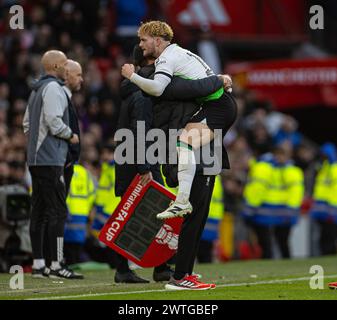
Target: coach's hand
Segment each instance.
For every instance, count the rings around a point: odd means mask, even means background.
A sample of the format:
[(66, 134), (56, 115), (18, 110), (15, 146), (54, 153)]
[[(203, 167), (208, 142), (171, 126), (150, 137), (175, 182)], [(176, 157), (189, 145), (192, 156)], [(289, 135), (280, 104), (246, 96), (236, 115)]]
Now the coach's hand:
[(135, 72), (135, 68), (133, 64), (124, 64), (122, 67), (121, 72), (122, 76), (128, 79), (130, 79), (131, 75)]
[(147, 172), (147, 173), (141, 175), (140, 178), (140, 183), (144, 186), (148, 183), (153, 179), (152, 174), (151, 172)]
[(77, 134), (74, 134), (70, 140), (69, 139), (70, 144), (78, 144), (79, 142), (79, 138)]

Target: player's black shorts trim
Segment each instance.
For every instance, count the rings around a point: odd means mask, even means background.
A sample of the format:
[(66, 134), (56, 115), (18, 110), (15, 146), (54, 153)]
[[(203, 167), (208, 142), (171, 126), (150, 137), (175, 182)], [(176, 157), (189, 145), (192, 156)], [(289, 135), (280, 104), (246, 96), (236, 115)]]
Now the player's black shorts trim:
[(195, 123), (202, 122), (206, 121), (207, 126), (214, 131), (214, 129), (223, 129), (223, 135), (225, 134), (235, 121), (237, 114), (237, 108), (236, 103), (234, 99), (230, 93), (225, 92), (219, 99), (210, 101), (204, 102), (200, 111), (191, 117), (189, 123)]

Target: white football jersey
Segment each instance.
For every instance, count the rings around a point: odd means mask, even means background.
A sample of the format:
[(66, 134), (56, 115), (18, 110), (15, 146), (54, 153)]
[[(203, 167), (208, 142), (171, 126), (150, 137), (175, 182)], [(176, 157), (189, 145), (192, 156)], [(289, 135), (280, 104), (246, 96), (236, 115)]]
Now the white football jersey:
[(161, 54), (155, 61), (155, 74), (163, 74), (171, 78), (173, 76), (179, 76), (183, 78), (190, 79), (201, 79), (209, 76), (214, 75), (214, 73), (211, 68), (207, 65), (205, 61), (197, 55), (193, 53), (188, 50), (182, 48), (176, 44), (170, 44)]

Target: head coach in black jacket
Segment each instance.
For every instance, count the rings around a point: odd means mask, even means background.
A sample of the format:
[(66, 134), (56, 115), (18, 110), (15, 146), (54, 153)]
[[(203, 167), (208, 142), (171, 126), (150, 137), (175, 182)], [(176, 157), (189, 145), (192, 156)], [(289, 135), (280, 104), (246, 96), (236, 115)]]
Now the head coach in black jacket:
[[(137, 123), (142, 123), (145, 127), (145, 135), (151, 129), (153, 120), (152, 109), (153, 107), (151, 98), (143, 95), (142, 91), (135, 85), (126, 79), (122, 83), (120, 89), (120, 94), (122, 102), (117, 129), (128, 129), (133, 132), (134, 140), (134, 154), (137, 155)], [(153, 179), (162, 184), (163, 184), (159, 164), (155, 165), (150, 165), (146, 160), (144, 164), (135, 162), (131, 163), (119, 164), (116, 160), (115, 171), (116, 169), (115, 192), (116, 196), (122, 196), (135, 176), (140, 173), (144, 184)], [(130, 270), (127, 259), (117, 253), (117, 261), (116, 272), (114, 280), (118, 283), (148, 283), (149, 281), (138, 276), (134, 271)], [(138, 73), (145, 77), (150, 77), (154, 71), (153, 61), (144, 59), (138, 47), (136, 46), (133, 54), (134, 60), (134, 64), (139, 67)], [(154, 267), (153, 278), (156, 281), (168, 281), (173, 272), (168, 265), (165, 263), (155, 268)], [(147, 144), (141, 147), (146, 150)]]
[[(169, 128), (174, 129), (178, 129), (182, 128), (199, 108), (197, 104), (191, 101), (193, 99), (208, 95), (223, 86), (223, 82), (216, 75), (202, 80), (189, 81), (176, 77), (173, 80), (166, 90), (161, 100), (148, 96), (141, 91), (138, 86), (126, 79), (121, 83), (120, 93), (122, 100), (122, 104), (117, 129), (130, 129), (134, 135), (134, 141), (137, 142), (137, 122), (142, 120), (145, 125), (145, 136), (150, 129), (154, 127), (162, 129), (167, 134)], [(145, 163), (138, 163), (134, 160), (134, 164), (125, 164), (121, 165), (116, 162), (116, 173), (115, 192), (116, 196), (122, 196), (135, 176), (139, 173), (142, 177), (144, 183), (148, 182), (151, 178), (162, 184), (163, 183), (159, 164), (151, 165), (145, 159)], [(126, 259), (120, 256), (115, 277), (115, 282), (138, 283), (147, 281), (139, 277), (129, 269), (128, 264)], [(142, 51), (137, 45), (133, 52), (134, 60), (134, 64), (139, 67), (138, 74), (144, 77), (149, 78), (153, 76), (154, 70), (154, 59), (144, 59)], [(166, 263), (155, 268), (153, 274), (154, 281), (168, 281), (173, 272)], [(145, 155), (150, 142), (145, 142)], [(135, 142), (134, 150), (134, 154), (137, 154), (137, 146)], [(172, 100), (163, 102), (166, 98)]]

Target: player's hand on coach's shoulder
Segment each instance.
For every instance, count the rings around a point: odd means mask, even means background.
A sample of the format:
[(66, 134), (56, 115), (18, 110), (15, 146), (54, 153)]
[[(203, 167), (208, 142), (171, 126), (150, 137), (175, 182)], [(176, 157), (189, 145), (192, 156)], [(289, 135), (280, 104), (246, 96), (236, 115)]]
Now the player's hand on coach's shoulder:
[(226, 74), (219, 74), (218, 76), (223, 82), (225, 91), (230, 92), (232, 92), (232, 80), (230, 76)]
[(135, 68), (133, 64), (124, 64), (121, 69), (121, 72), (122, 76), (128, 79), (130, 79), (132, 75), (135, 71)]

